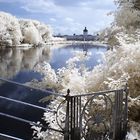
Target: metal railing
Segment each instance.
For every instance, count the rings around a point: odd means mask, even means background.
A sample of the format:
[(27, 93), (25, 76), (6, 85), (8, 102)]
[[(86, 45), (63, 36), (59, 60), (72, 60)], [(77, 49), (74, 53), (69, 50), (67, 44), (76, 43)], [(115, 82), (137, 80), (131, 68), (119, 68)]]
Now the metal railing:
[[(76, 95), (70, 95), (70, 91), (68, 88), (67, 93), (67, 95), (64, 95), (44, 90), (35, 88), (15, 82), (1, 78), (0, 79), (1, 81), (10, 83), (16, 85), (21, 86), (35, 90), (42, 91), (48, 93), (57, 97), (63, 98), (63, 100), (59, 105), (57, 109), (54, 113), (58, 125), (60, 129), (51, 128), (34, 122), (13, 116), (4, 113), (0, 113), (0, 115), (14, 119), (20, 121), (37, 126), (42, 127), (45, 129), (49, 129), (51, 131), (57, 132), (61, 133), (64, 137), (64, 140), (79, 140), (83, 139), (88, 140), (125, 140), (125, 138), (127, 131), (127, 125), (128, 113), (127, 115), (128, 108), (127, 101), (128, 96), (128, 92), (127, 88), (125, 89), (102, 91), (88, 94)], [(21, 104), (43, 110), (45, 111), (46, 109), (42, 107), (31, 104), (1, 96), (0, 97), (1, 99)], [(64, 117), (65, 119), (63, 123), (64, 123), (64, 128), (62, 124), (62, 122), (59, 117), (59, 112), (61, 108), (66, 108), (63, 110), (66, 110)], [(51, 113), (51, 110), (47, 110), (50, 111)]]
[(0, 140), (24, 140), (22, 139), (8, 135), (1, 133), (0, 134)]
[[(125, 89), (119, 89), (121, 90), (116, 90), (99, 92), (90, 94), (70, 96), (68, 91), (68, 94), (66, 98), (67, 104), (66, 111), (67, 109), (66, 116), (66, 124), (64, 130), (66, 132), (64, 136), (64, 140), (80, 140), (83, 138), (86, 140), (109, 140), (107, 139), (116, 140), (124, 140), (127, 132), (127, 107), (128, 109), (127, 101), (128, 91)], [(82, 104), (82, 100), (86, 100), (86, 102)]]

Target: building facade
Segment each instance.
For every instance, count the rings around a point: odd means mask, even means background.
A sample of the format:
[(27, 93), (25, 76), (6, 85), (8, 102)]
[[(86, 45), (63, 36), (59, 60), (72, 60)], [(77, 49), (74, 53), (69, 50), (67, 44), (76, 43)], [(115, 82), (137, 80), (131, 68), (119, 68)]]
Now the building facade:
[(96, 35), (92, 35), (88, 34), (88, 31), (86, 27), (85, 27), (83, 31), (83, 34), (79, 35), (74, 34), (72, 35), (60, 35), (60, 34), (54, 37), (57, 37), (66, 38), (66, 40), (80, 41), (94, 41), (98, 40), (98, 36)]

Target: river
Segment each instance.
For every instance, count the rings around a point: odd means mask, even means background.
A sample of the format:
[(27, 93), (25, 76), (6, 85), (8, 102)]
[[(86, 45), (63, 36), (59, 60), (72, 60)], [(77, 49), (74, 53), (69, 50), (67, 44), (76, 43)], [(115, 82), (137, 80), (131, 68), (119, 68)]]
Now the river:
[[(75, 52), (79, 52), (83, 54), (84, 54), (85, 58), (89, 53), (90, 55), (89, 59), (85, 60), (81, 62), (78, 62), (77, 66), (81, 65), (81, 63), (85, 65), (89, 70), (93, 69), (95, 65), (102, 63), (102, 53), (104, 53), (107, 49), (106, 47), (102, 46), (93, 46), (89, 44), (83, 44), (81, 45), (68, 45), (64, 47), (58, 47), (60, 48), (50, 46), (34, 48), (12, 48), (0, 49), (0, 77), (2, 77), (6, 79), (9, 79), (16, 82), (23, 83), (23, 84), (30, 81), (34, 79), (41, 80), (44, 76), (39, 73), (34, 71), (34, 67), (39, 64), (40, 64), (45, 61), (46, 62), (50, 64), (52, 68), (56, 71), (61, 68), (66, 66), (66, 61), (75, 56)], [(36, 105), (44, 107), (46, 107), (46, 104), (40, 103), (39, 100), (48, 95), (44, 92), (40, 92), (21, 87), (6, 83), (2, 83), (0, 87), (0, 96), (6, 97), (17, 100), (22, 101)], [(11, 102), (1, 99), (0, 100), (0, 113), (4, 113), (25, 119), (32, 121), (41, 121), (41, 117), (43, 116), (43, 111), (39, 110), (16, 103)], [(31, 130), (29, 125), (1, 116), (0, 117), (0, 133), (2, 133), (10, 135), (21, 138), (27, 140), (31, 139), (32, 135), (32, 130)]]

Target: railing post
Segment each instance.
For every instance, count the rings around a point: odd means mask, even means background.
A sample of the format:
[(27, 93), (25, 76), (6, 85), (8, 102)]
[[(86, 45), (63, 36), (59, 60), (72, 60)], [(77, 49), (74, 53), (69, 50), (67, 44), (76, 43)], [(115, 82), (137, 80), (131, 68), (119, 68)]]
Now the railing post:
[(113, 140), (120, 140), (124, 139), (122, 138), (123, 124), (124, 123), (123, 116), (124, 115), (123, 112), (124, 112), (123, 107), (123, 95), (124, 97), (123, 92), (123, 90), (119, 90), (115, 92), (115, 102), (114, 107), (113, 122), (113, 128), (114, 126), (113, 133)]
[(70, 91), (68, 88), (66, 98), (67, 103), (66, 110), (66, 118), (65, 123), (64, 136), (64, 140), (70, 140), (69, 137), (70, 139), (69, 134), (69, 114), (70, 116), (69, 112), (69, 108), (70, 96)]
[(127, 85), (124, 92), (125, 92), (125, 98), (124, 103), (125, 101), (124, 114), (124, 119), (123, 130), (123, 134), (124, 140), (125, 140), (125, 138), (127, 134), (127, 130), (128, 116), (128, 95), (129, 93)]
[(71, 140), (80, 140), (80, 129), (79, 125), (80, 115), (78, 115), (79, 110), (80, 108), (79, 109), (78, 98), (76, 97), (71, 97)]
[(67, 102), (66, 113), (65, 128), (64, 133), (64, 140), (80, 140), (80, 126), (79, 128), (80, 124), (79, 126), (80, 121), (79, 108), (81, 111), (81, 107), (80, 109), (78, 102), (78, 98), (76, 97), (74, 97), (70, 96), (70, 91), (68, 88), (66, 98)]

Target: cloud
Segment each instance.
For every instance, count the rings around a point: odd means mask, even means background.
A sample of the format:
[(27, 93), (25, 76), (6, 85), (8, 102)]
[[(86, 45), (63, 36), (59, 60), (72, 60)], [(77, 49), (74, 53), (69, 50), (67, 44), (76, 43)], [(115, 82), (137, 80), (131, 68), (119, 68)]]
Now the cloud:
[(114, 10), (115, 6), (113, 3), (113, 0), (90, 0), (88, 1), (80, 2), (79, 5), (85, 7), (89, 7), (93, 9), (98, 9), (105, 10), (105, 9), (109, 10), (113, 8)]
[(21, 7), (29, 12), (36, 13), (53, 13), (59, 10), (59, 7), (57, 5), (56, 6), (52, 0), (41, 0), (35, 1), (37, 0), (32, 0), (32, 2), (28, 1), (24, 6)]
[(52, 22), (56, 22), (56, 19), (54, 18), (50, 18), (51, 23)]
[[(25, 10), (34, 17), (41, 16), (39, 19), (41, 19), (50, 23), (53, 27), (55, 31), (55, 32), (70, 33), (72, 34), (74, 31), (80, 34), (84, 26), (87, 26), (89, 30), (91, 33), (107, 26), (113, 21), (113, 16), (108, 17), (107, 14), (108, 13), (114, 9), (115, 9), (115, 7), (113, 3), (113, 0), (10, 0), (10, 2), (16, 2), (20, 3), (21, 8)], [(7, 0), (0, 0), (1, 3), (1, 1), (5, 1)], [(48, 17), (48, 20), (44, 19)]]

